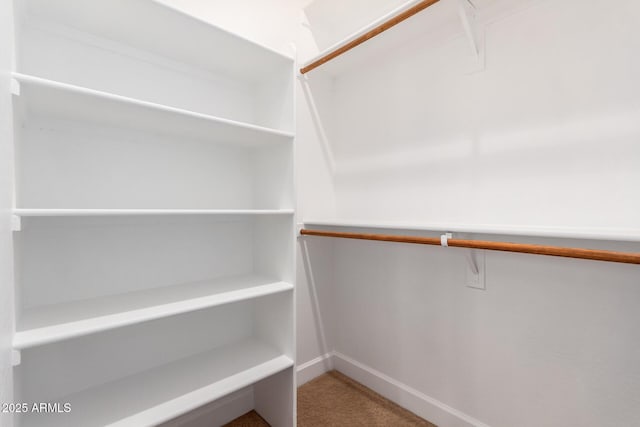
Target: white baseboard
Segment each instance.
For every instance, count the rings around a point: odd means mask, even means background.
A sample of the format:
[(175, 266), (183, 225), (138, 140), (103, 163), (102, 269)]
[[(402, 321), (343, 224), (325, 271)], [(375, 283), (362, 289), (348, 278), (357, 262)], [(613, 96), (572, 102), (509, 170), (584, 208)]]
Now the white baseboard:
[(474, 418), (412, 388), (380, 372), (338, 352), (333, 352), (331, 359), (336, 370), (344, 374), (421, 417), (441, 427), (489, 427), (488, 425)]
[(318, 357), (307, 362), (297, 366), (296, 375), (297, 386), (301, 386), (312, 379), (317, 377), (333, 369), (333, 353), (328, 353)]

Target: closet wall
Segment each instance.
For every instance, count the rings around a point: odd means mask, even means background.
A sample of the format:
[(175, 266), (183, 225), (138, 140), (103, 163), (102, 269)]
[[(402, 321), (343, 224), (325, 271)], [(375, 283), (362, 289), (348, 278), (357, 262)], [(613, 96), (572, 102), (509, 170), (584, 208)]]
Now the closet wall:
[[(640, 231), (640, 145), (639, 41), (636, 24), (640, 19), (640, 6), (634, 1), (476, 1), (486, 29), (485, 65), (479, 64), (470, 53), (454, 1), (444, 1), (329, 64), (309, 73), (307, 91), (314, 99), (322, 136), (318, 157), (332, 173), (335, 213), (318, 212), (309, 203), (301, 208), (303, 220), (402, 222), (418, 225), (428, 223), (557, 227), (557, 231), (617, 229), (624, 236)], [(308, 265), (310, 301), (318, 302), (314, 341), (297, 353), (304, 379), (332, 365), (442, 426), (616, 426), (640, 424), (640, 385), (638, 311), (640, 272), (637, 266), (493, 252), (486, 252), (486, 291), (466, 287), (467, 262), (462, 249), (309, 237), (302, 239), (311, 255), (298, 266)], [(640, 251), (639, 243), (467, 234), (477, 238)], [(299, 193), (313, 192), (318, 177), (301, 175)], [(424, 234), (428, 232), (376, 229), (380, 232)], [(306, 150), (312, 139), (299, 143)]]
[(640, 86), (635, 84), (640, 65), (636, 24), (640, 11), (637, 1), (614, 2), (564, 0), (560, 2), (528, 0), (510, 1), (479, 1), (479, 16), (486, 21), (486, 64), (483, 70), (471, 56), (467, 38), (463, 37), (456, 1), (443, 1), (360, 50), (351, 52), (325, 71), (334, 74), (334, 98), (325, 116), (330, 144), (336, 163), (336, 193), (339, 219), (364, 220), (368, 218), (392, 221), (554, 226), (565, 228), (639, 228), (640, 199), (632, 182), (638, 182), (640, 149), (636, 141), (640, 131), (638, 104)]

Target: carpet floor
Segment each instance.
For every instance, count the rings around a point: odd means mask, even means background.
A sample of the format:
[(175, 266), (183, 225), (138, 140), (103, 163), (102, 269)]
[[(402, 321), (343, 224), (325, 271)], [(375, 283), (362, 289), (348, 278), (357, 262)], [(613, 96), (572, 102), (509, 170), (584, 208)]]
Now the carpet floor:
[[(331, 371), (308, 382), (298, 389), (298, 427), (318, 427), (322, 426), (333, 427), (436, 427), (428, 422), (392, 402), (364, 386), (336, 371)], [(251, 411), (228, 424), (224, 427), (266, 427), (270, 426), (255, 411)]]
[(254, 410), (253, 410), (223, 426), (224, 427), (270, 427), (268, 423)]

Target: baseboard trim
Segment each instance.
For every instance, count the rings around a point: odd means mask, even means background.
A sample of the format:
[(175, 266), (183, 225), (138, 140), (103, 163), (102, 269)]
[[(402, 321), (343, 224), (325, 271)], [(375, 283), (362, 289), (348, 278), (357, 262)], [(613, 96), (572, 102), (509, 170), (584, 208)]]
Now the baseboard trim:
[(297, 366), (296, 375), (297, 386), (301, 386), (312, 379), (317, 377), (333, 369), (333, 353), (327, 353)]
[(448, 405), (386, 375), (339, 352), (334, 351), (318, 357), (297, 366), (297, 386), (301, 385), (324, 373), (334, 369), (350, 377), (392, 401), (440, 427), (490, 427), (490, 426)]
[(440, 427), (489, 427), (488, 425), (442, 402), (404, 384), (339, 352), (333, 352), (331, 357), (334, 368), (338, 371), (350, 377), (375, 391), (381, 395)]

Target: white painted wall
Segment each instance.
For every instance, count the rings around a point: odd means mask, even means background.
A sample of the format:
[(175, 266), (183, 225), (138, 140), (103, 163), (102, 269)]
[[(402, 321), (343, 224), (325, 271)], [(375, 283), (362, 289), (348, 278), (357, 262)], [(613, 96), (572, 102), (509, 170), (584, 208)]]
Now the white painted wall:
[[(12, 66), (13, 20), (12, 13), (12, 2), (0, 2), (0, 402), (11, 402), (13, 398), (13, 380), (11, 362), (11, 339), (13, 331), (13, 286), (11, 213), (13, 190), (13, 161), (11, 99), (9, 86), (10, 82), (8, 72)], [(10, 415), (0, 413), (0, 426), (8, 427), (12, 426), (12, 419)]]
[[(456, 223), (596, 228), (640, 229), (640, 83), (639, 3), (632, 1), (478, 0), (481, 20), (486, 24), (486, 66), (479, 70), (469, 50), (454, 1), (444, 1), (334, 62), (309, 74), (309, 92), (315, 99), (324, 139), (300, 141), (307, 146), (320, 142), (335, 193), (335, 218), (303, 204), (303, 218), (424, 223)], [(640, 295), (640, 269), (635, 266), (492, 252), (486, 253), (486, 292), (465, 287), (466, 262), (462, 250), (396, 244), (307, 238), (308, 244), (318, 245), (310, 262), (319, 294), (329, 296), (321, 306), (322, 328), (330, 332), (326, 348), (307, 342), (302, 363), (333, 349), (338, 368), (441, 426), (640, 426), (640, 336), (636, 303)], [(518, 241), (639, 251), (640, 244), (515, 237)], [(302, 173), (298, 191), (313, 192), (316, 177)], [(319, 325), (299, 323), (300, 335), (319, 336)], [(326, 40), (329, 29), (311, 29)], [(343, 14), (357, 13), (356, 1), (352, 10), (345, 6)], [(469, 235), (490, 240), (499, 236)], [(315, 363), (307, 372), (322, 370)]]
[[(333, 320), (337, 324), (333, 348), (338, 352), (401, 383), (404, 387), (382, 386), (378, 389), (438, 425), (468, 425), (448, 420), (442, 408), (447, 405), (477, 420), (491, 426), (630, 426), (640, 424), (640, 366), (640, 331), (635, 327), (640, 321), (636, 303), (640, 297), (638, 266), (621, 265), (514, 254), (487, 253), (486, 262), (487, 291), (465, 288), (466, 263), (461, 249), (446, 249), (395, 244), (344, 241), (335, 244), (334, 261)], [(425, 398), (419, 403), (412, 402), (411, 393), (402, 392), (406, 386), (438, 401), (436, 407)], [(366, 375), (358, 379), (370, 385), (377, 375)]]
[[(337, 166), (336, 182), (337, 216), (343, 219), (514, 225), (639, 228), (640, 202), (634, 182), (640, 182), (640, 121), (638, 76), (640, 40), (636, 32), (640, 6), (636, 1), (615, 2), (566, 0), (559, 2), (518, 0), (508, 10), (486, 16), (486, 70), (468, 74), (473, 65), (457, 14), (456, 1), (444, 1), (392, 30), (381, 39), (348, 54), (334, 66), (334, 98), (319, 115), (327, 122), (329, 145)], [(449, 24), (440, 28), (440, 20)]]

